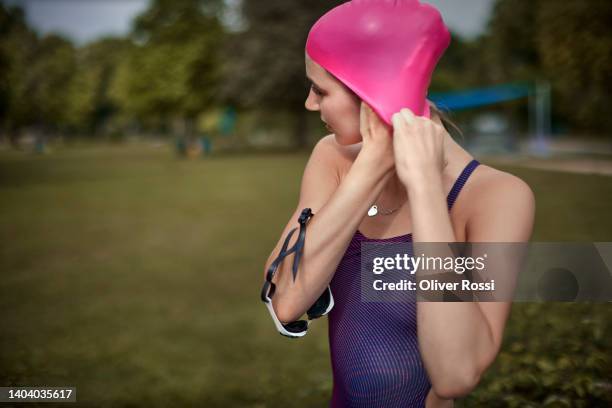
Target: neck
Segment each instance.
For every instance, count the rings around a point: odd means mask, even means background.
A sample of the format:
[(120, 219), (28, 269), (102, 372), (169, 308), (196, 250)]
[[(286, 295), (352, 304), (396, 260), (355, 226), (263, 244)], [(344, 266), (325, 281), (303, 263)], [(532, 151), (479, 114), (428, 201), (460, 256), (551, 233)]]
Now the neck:
[(405, 187), (398, 177), (397, 173), (393, 170), (383, 189), (383, 190), (377, 198), (376, 203), (386, 210), (396, 208), (404, 204), (407, 200), (407, 192)]

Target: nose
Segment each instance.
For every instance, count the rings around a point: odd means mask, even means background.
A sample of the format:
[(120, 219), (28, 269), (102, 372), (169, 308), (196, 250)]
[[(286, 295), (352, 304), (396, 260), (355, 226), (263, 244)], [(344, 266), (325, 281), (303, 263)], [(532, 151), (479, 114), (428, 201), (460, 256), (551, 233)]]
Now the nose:
[(317, 96), (313, 91), (311, 88), (305, 102), (305, 108), (310, 111), (317, 111), (321, 108), (319, 108), (319, 104)]

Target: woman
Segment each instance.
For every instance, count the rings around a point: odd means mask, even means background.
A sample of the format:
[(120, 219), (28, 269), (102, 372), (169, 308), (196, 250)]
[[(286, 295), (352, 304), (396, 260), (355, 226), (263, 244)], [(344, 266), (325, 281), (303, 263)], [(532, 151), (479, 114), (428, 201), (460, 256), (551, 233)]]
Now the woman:
[[(361, 302), (359, 288), (360, 242), (526, 242), (531, 236), (535, 207), (534, 196), (529, 186), (517, 177), (481, 164), (451, 138), (436, 109), (427, 109), (423, 99), (405, 100), (418, 114), (407, 108), (398, 109), (386, 121), (384, 98), (375, 97), (356, 81), (347, 79), (337, 65), (322, 57), (327, 69), (314, 60), (306, 48), (306, 74), (313, 84), (304, 106), (309, 110), (319, 112), (331, 133), (316, 144), (304, 171), (298, 205), (266, 263), (266, 271), (280, 251), (288, 232), (299, 226), (296, 222), (303, 208), (309, 207), (315, 215), (309, 222), (297, 275), (293, 280), (290, 262), (281, 262), (273, 280), (276, 286), (271, 303), (273, 311), (281, 322), (294, 322), (308, 310), (329, 286), (335, 303), (328, 317), (334, 384), (331, 407), (448, 407), (453, 405), (453, 399), (468, 394), (477, 384), (498, 353), (510, 307), (510, 302), (420, 302), (409, 304)], [(398, 10), (372, 12), (373, 0), (350, 1), (350, 19), (355, 25), (355, 13), (382, 18), (398, 14)], [(387, 7), (421, 7), (417, 0), (394, 2), (378, 0)], [(365, 21), (368, 34), (383, 24)], [(336, 18), (344, 12), (335, 8)], [(425, 89), (430, 77), (425, 73)], [(332, 17), (327, 23), (339, 24)]]

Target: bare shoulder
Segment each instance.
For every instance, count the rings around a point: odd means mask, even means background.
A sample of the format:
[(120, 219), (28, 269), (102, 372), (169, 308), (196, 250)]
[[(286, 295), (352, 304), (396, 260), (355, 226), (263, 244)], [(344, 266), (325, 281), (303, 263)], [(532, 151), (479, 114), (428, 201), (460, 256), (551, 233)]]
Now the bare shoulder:
[(314, 147), (313, 152), (322, 155), (329, 156), (330, 159), (335, 157), (334, 156), (338, 154), (338, 147), (340, 147), (335, 141), (333, 133), (325, 136), (318, 141)]
[(479, 172), (474, 171), (475, 179), (470, 191), (471, 199), (469, 200), (471, 206), (475, 206), (481, 209), (485, 206), (495, 203), (506, 202), (511, 205), (515, 203), (524, 205), (535, 202), (534, 194), (530, 186), (523, 180), (517, 176), (507, 172), (496, 169), (487, 165), (482, 164), (478, 166)]
[(344, 146), (337, 143), (334, 134), (329, 134), (318, 141), (313, 150), (311, 157), (318, 162), (324, 162), (337, 176), (339, 182), (350, 166), (351, 166), (359, 152), (359, 148), (355, 145)]
[(535, 211), (535, 196), (530, 186), (523, 180), (515, 175), (481, 164), (478, 171), (474, 171), (474, 179), (464, 202), (467, 203), (466, 215), (468, 231), (480, 230), (482, 234), (477, 234), (479, 238), (495, 238), (502, 241), (507, 238), (520, 240), (529, 238), (533, 224)]
[(321, 146), (321, 148), (326, 150), (328, 153), (333, 154), (336, 158), (345, 160), (354, 161), (355, 157), (359, 152), (361, 143), (353, 145), (344, 146), (337, 143), (334, 134), (330, 134), (325, 136), (317, 142), (317, 146)]

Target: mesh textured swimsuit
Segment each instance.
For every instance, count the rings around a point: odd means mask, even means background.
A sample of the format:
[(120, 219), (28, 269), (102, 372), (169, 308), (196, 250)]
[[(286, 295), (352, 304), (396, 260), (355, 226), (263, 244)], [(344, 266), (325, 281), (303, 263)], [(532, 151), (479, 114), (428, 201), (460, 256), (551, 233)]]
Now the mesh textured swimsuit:
[[(361, 242), (412, 242), (412, 234), (382, 239), (370, 239), (357, 231), (347, 249), (330, 284), (336, 305), (328, 315), (330, 349), (333, 374), (333, 389), (330, 407), (335, 408), (349, 407), (354, 408), (377, 407), (392, 408), (423, 407), (431, 385), (423, 364), (418, 347), (416, 313), (416, 302), (362, 302), (360, 284)], [(474, 159), (464, 169), (454, 184), (447, 197), (447, 202), (449, 213), (459, 193), (472, 172), (480, 163)]]

